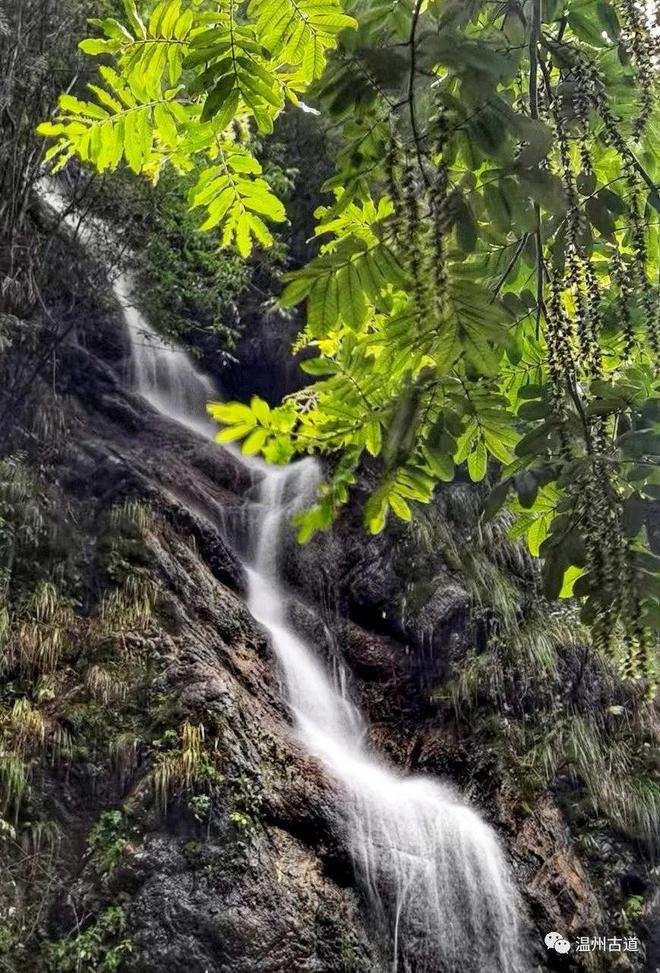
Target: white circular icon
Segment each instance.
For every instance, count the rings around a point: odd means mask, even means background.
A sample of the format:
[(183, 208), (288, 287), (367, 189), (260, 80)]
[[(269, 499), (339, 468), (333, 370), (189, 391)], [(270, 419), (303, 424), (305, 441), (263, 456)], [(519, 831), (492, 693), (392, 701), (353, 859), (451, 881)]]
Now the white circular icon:
[(547, 933), (544, 939), (545, 944), (548, 949), (554, 949), (557, 953), (565, 954), (569, 952), (571, 948), (570, 942), (563, 938), (561, 934), (555, 931)]

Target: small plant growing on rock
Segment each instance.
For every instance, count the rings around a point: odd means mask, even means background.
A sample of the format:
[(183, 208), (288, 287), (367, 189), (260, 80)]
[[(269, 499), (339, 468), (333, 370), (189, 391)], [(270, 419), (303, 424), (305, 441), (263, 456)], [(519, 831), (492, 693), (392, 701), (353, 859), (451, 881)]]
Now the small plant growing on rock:
[(229, 818), (242, 833), (250, 833), (254, 828), (254, 823), (251, 817), (243, 811), (237, 810), (232, 810), (229, 814)]
[(624, 932), (629, 933), (637, 926), (643, 916), (645, 907), (644, 898), (639, 895), (631, 895), (626, 900), (616, 918)]
[(56, 667), (67, 646), (69, 633), (73, 620), (73, 614), (70, 607), (62, 597), (56, 586), (50, 581), (42, 581), (37, 585), (19, 613), (9, 645), (8, 655), (10, 662), (23, 672), (38, 673), (52, 672)]
[(114, 506), (110, 513), (110, 522), (113, 527), (124, 535), (129, 536), (136, 534), (141, 537), (153, 527), (153, 517), (150, 507), (145, 503), (136, 499), (129, 499), (122, 504)]
[(258, 782), (242, 773), (230, 781), (230, 791), (232, 799), (233, 807), (229, 814), (230, 819), (241, 833), (246, 836), (251, 836), (256, 828), (262, 801), (262, 794)]
[(188, 802), (188, 807), (194, 817), (200, 824), (204, 824), (208, 822), (210, 818), (211, 808), (211, 800), (208, 794), (193, 795)]
[(46, 723), (40, 711), (33, 707), (28, 699), (20, 698), (15, 701), (11, 709), (0, 710), (0, 810), (4, 818), (12, 818), (17, 824), (22, 804), (29, 791), (33, 762), (42, 754), (45, 745)]
[(126, 920), (124, 910), (118, 906), (109, 906), (84, 930), (75, 935), (53, 945), (49, 959), (49, 970), (53, 973), (114, 973), (120, 966), (123, 959), (132, 949), (131, 942), (124, 936)]
[(100, 636), (108, 636), (128, 630), (143, 630), (148, 624), (151, 618), (155, 602), (156, 590), (154, 582), (146, 574), (136, 572), (128, 576), (120, 586), (109, 591), (104, 595), (100, 609), (97, 629)]
[(92, 830), (87, 843), (91, 852), (91, 860), (100, 875), (105, 876), (110, 874), (120, 858), (127, 844), (127, 839), (124, 834), (125, 826), (124, 816), (121, 810), (114, 809), (102, 812), (98, 822)]
[(151, 777), (155, 800), (164, 815), (173, 800), (188, 791), (211, 789), (223, 780), (217, 766), (217, 739), (210, 749), (205, 745), (205, 730), (203, 724), (195, 725), (186, 720), (181, 726), (177, 735), (168, 730), (159, 744), (172, 747), (173, 737), (176, 742), (175, 746), (157, 754)]
[(120, 703), (125, 701), (128, 695), (128, 687), (125, 681), (119, 676), (117, 672), (107, 666), (93, 665), (88, 669), (85, 679), (86, 685), (93, 698), (106, 706), (112, 703)]
[(145, 629), (151, 619), (156, 600), (156, 586), (147, 572), (152, 560), (146, 544), (146, 536), (153, 525), (153, 516), (149, 507), (139, 500), (128, 500), (111, 508), (104, 522), (104, 528), (98, 542), (98, 552), (101, 565), (108, 579), (115, 585), (104, 592), (93, 628), (93, 633), (102, 639), (111, 637), (120, 632)]

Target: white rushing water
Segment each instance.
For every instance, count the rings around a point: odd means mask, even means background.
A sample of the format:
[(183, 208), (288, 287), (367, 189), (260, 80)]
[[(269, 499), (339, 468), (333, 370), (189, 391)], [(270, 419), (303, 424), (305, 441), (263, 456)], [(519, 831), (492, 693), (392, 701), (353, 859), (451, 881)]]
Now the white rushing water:
[(156, 409), (168, 417), (205, 436), (212, 437), (216, 430), (206, 413), (206, 403), (218, 395), (211, 380), (197, 369), (188, 355), (179, 347), (164, 339), (155, 331), (135, 304), (133, 298), (134, 284), (129, 275), (125, 273), (116, 276), (112, 285), (126, 323), (131, 345), (130, 381), (132, 388), (140, 394)]
[[(403, 775), (390, 768), (366, 746), (364, 722), (345, 692), (345, 679), (333, 679), (311, 645), (296, 634), (287, 619), (287, 596), (280, 583), (279, 560), (292, 515), (312, 499), (320, 474), (314, 460), (306, 459), (283, 469), (261, 466), (256, 499), (248, 511), (251, 528), (251, 559), (248, 567), (250, 612), (268, 631), (285, 680), (287, 698), (294, 714), (298, 738), (305, 749), (319, 759), (340, 786), (341, 800), (337, 811), (374, 924), (374, 936), (382, 953), (383, 973), (526, 973), (528, 968), (522, 957), (516, 895), (503, 853), (492, 829), (448, 786), (428, 777)], [(159, 411), (196, 432), (211, 437), (213, 428), (206, 416), (205, 403), (215, 392), (184, 351), (161, 339), (133, 304), (131, 278), (120, 275), (112, 285), (124, 315), (131, 340), (131, 386)], [(56, 212), (65, 212), (63, 197), (47, 186), (41, 196)], [(63, 218), (90, 245), (96, 235), (93, 224), (81, 234), (77, 216)]]
[[(212, 381), (199, 370), (185, 351), (159, 334), (146, 319), (134, 302), (134, 282), (129, 271), (124, 271), (110, 275), (111, 285), (126, 324), (130, 345), (129, 385), (142, 396), (158, 411), (194, 431), (210, 438), (215, 433), (215, 427), (206, 414), (206, 403), (217, 395)], [(46, 178), (39, 184), (39, 196), (48, 207), (60, 216), (65, 226), (97, 257), (102, 258), (110, 231), (102, 222), (89, 217), (83, 218), (73, 209), (54, 181)]]
[(361, 716), (332, 680), (312, 648), (293, 631), (286, 618), (286, 594), (279, 585), (278, 559), (292, 515), (313, 498), (320, 472), (313, 460), (304, 460), (282, 470), (265, 470), (253, 516), (254, 561), (248, 571), (250, 612), (268, 631), (285, 677), (288, 700), (294, 712), (298, 735), (305, 748), (320, 759), (342, 786), (343, 806), (338, 809), (360, 882), (371, 907), (388, 970), (415, 973), (523, 973), (516, 896), (501, 849), (491, 828), (447, 786), (427, 777), (398, 775), (367, 749)]

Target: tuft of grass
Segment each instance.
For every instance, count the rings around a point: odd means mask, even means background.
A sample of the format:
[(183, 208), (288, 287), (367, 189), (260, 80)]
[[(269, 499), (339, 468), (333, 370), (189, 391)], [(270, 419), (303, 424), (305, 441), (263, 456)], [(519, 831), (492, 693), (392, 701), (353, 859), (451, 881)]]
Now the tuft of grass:
[(52, 729), (49, 739), (49, 745), (51, 757), (51, 763), (54, 767), (59, 761), (70, 759), (74, 750), (72, 734), (58, 723)]
[(124, 790), (132, 779), (138, 765), (138, 748), (141, 741), (136, 734), (130, 731), (125, 731), (112, 736), (109, 748), (109, 753), (111, 765), (118, 778), (120, 788)]
[(67, 731), (58, 724), (48, 720), (27, 698), (18, 698), (10, 709), (0, 707), (0, 810), (3, 818), (12, 818), (17, 824), (21, 808), (29, 792), (33, 768), (49, 748), (53, 764), (71, 751), (70, 737)]
[(12, 819), (17, 825), (22, 805), (29, 792), (33, 760), (44, 751), (46, 735), (46, 722), (40, 711), (33, 707), (28, 699), (22, 698), (15, 701), (12, 708), (0, 713), (0, 808), (4, 819)]
[(450, 699), (456, 716), (464, 716), (476, 710), (480, 702), (493, 707), (497, 711), (522, 712), (528, 702), (538, 709), (540, 704), (551, 703), (553, 688), (558, 678), (561, 658), (571, 651), (576, 651), (588, 644), (588, 634), (580, 625), (564, 614), (551, 615), (537, 609), (508, 627), (502, 624), (499, 632), (491, 636), (483, 652), (470, 652), (452, 679), (437, 696)]
[(10, 665), (16, 665), (21, 672), (33, 674), (53, 673), (66, 649), (74, 616), (70, 606), (61, 596), (55, 585), (50, 581), (40, 581), (19, 613), (14, 626), (14, 630), (8, 638), (7, 658)]
[(647, 776), (637, 776), (629, 770), (625, 777), (621, 778), (614, 774), (600, 784), (598, 792), (599, 804), (622, 833), (642, 846), (651, 858), (656, 858), (658, 854), (658, 837), (660, 833), (660, 782)]
[(59, 827), (54, 821), (48, 820), (27, 821), (21, 829), (20, 838), (20, 845), (25, 853), (36, 858), (52, 858), (56, 852), (60, 844), (62, 836)]
[(6, 747), (4, 743), (0, 742), (0, 805), (2, 818), (13, 821), (17, 823), (23, 801), (29, 791), (31, 771), (30, 764), (23, 759), (20, 754)]
[(652, 859), (657, 855), (660, 830), (660, 782), (652, 767), (645, 764), (645, 754), (657, 749), (659, 741), (640, 747), (634, 736), (617, 737), (607, 733), (593, 717), (574, 715), (556, 719), (531, 746), (521, 762), (523, 769), (536, 776), (541, 785), (546, 786), (552, 783), (560, 772), (568, 773), (584, 791), (588, 805), (595, 814), (604, 817), (627, 838), (642, 847)]
[(172, 801), (184, 793), (195, 789), (210, 788), (223, 780), (217, 768), (217, 740), (209, 752), (205, 744), (205, 730), (202, 724), (194, 725), (187, 720), (180, 726), (175, 748), (157, 754), (151, 777), (154, 799), (164, 815)]
[(478, 609), (489, 609), (499, 614), (506, 628), (515, 627), (520, 610), (520, 591), (513, 581), (506, 575), (504, 571), (483, 552), (475, 548), (474, 550), (462, 549), (457, 550), (457, 557), (461, 566), (462, 576), (473, 603)]
[[(515, 545), (505, 539), (501, 528), (497, 534), (491, 524), (482, 529), (477, 523), (473, 499), (458, 490), (451, 503), (453, 517), (459, 518), (455, 524), (452, 520), (440, 519), (423, 511), (407, 527), (407, 539), (411, 568), (407, 575), (408, 587), (407, 598), (413, 605), (417, 603), (418, 590), (424, 591), (437, 570), (438, 558), (453, 572), (459, 575), (477, 612), (487, 610), (497, 613), (505, 626), (514, 628), (520, 613), (521, 592), (510, 576), (510, 560), (524, 557)], [(469, 534), (457, 528), (456, 523), (472, 525)], [(502, 549), (506, 549), (506, 556), (502, 556)]]
[(102, 599), (95, 631), (99, 636), (103, 637), (128, 631), (141, 631), (147, 628), (152, 616), (156, 599), (156, 587), (154, 581), (145, 574), (135, 572), (129, 575), (121, 585), (105, 593)]
[(61, 396), (55, 393), (42, 383), (39, 398), (39, 408), (35, 409), (30, 421), (30, 430), (38, 442), (45, 444), (52, 448), (55, 443), (63, 442), (68, 432), (68, 428), (66, 408), (66, 400)]
[(141, 535), (145, 535), (153, 526), (153, 514), (149, 505), (142, 501), (135, 499), (129, 499), (124, 502), (113, 507), (110, 512), (110, 524), (117, 531), (121, 533), (128, 533), (137, 532)]
[(13, 744), (21, 753), (26, 753), (44, 748), (46, 734), (46, 722), (42, 713), (32, 706), (31, 702), (26, 698), (20, 698), (15, 701), (9, 715), (6, 727)]
[(560, 656), (571, 651), (578, 651), (589, 643), (589, 632), (573, 618), (564, 613), (551, 614), (547, 611), (536, 611), (523, 620), (506, 633), (506, 649), (509, 662), (524, 666), (530, 675), (542, 678), (556, 678)]
[(122, 703), (128, 698), (128, 687), (125, 681), (109, 668), (99, 665), (93, 665), (87, 671), (85, 678), (85, 684), (91, 696), (106, 707), (113, 703)]

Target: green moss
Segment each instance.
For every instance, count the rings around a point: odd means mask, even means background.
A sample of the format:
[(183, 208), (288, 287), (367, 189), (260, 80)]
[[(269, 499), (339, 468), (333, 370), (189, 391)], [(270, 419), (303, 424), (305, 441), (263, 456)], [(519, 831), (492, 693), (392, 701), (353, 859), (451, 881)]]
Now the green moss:
[(191, 797), (188, 802), (188, 808), (197, 822), (201, 824), (206, 824), (210, 823), (212, 804), (209, 794), (198, 794)]
[(621, 910), (617, 916), (620, 927), (625, 933), (631, 933), (636, 927), (644, 916), (645, 908), (645, 903), (643, 897), (639, 895), (632, 895), (627, 898), (623, 905)]

